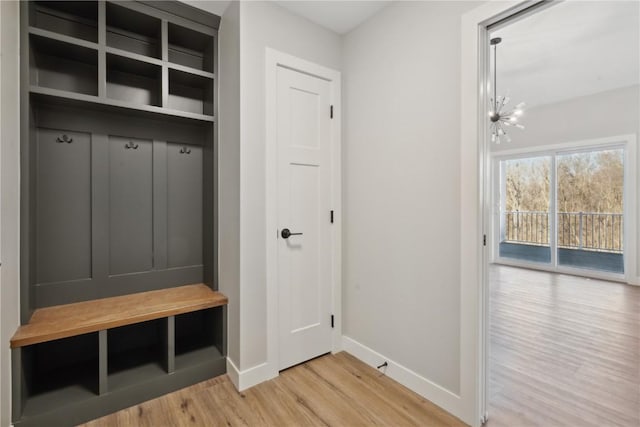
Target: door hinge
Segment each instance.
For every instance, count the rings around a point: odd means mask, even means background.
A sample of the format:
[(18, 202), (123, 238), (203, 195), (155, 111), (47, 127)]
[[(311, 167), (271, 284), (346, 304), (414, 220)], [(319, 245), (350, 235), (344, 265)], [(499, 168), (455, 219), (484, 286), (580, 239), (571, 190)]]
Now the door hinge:
[(483, 236), (483, 246), (486, 246), (487, 242), (486, 234), (484, 235)]
[(331, 328), (334, 328), (334, 316), (332, 313), (331, 318)]
[(332, 209), (330, 212), (330, 223), (332, 223), (333, 225), (334, 221), (334, 212)]
[(334, 107), (332, 104), (330, 107), (330, 118), (333, 119), (334, 113)]

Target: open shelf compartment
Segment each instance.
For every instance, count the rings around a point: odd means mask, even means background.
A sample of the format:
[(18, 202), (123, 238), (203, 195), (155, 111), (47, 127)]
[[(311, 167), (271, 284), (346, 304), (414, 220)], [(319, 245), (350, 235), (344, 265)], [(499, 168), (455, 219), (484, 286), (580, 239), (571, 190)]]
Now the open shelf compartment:
[(160, 106), (161, 104), (161, 79), (162, 71), (160, 66), (112, 54), (107, 54), (107, 98), (126, 102), (130, 104)]
[(169, 69), (169, 88), (168, 103), (165, 107), (171, 109), (206, 115), (213, 116), (213, 79), (173, 69)]
[(25, 384), (25, 394), (23, 416), (32, 416), (55, 410), (71, 401), (78, 402), (97, 396), (99, 379), (98, 368), (98, 332), (52, 341), (46, 342), (22, 348), (22, 365)]
[(36, 86), (95, 96), (98, 96), (98, 52), (95, 50), (31, 34), (30, 39), (30, 84)]
[(168, 23), (168, 58), (169, 62), (208, 72), (214, 72), (214, 37), (172, 23)]
[(175, 367), (177, 371), (188, 368), (220, 358), (222, 353), (222, 331), (223, 307), (216, 307), (208, 309), (201, 310), (175, 316)]
[(64, 35), (97, 43), (98, 39), (98, 1), (36, 1), (29, 4), (29, 24), (34, 27)]
[(109, 392), (133, 386), (166, 375), (166, 318), (114, 328), (107, 331), (107, 340), (108, 386)]
[(106, 17), (107, 31), (106, 38), (107, 46), (158, 59), (161, 58), (161, 21), (153, 17), (107, 1), (106, 8)]

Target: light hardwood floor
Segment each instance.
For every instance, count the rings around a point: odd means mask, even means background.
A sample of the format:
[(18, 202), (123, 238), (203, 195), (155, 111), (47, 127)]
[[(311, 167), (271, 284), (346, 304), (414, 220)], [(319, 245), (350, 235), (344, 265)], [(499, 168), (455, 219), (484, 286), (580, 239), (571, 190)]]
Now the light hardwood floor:
[(640, 426), (640, 288), (610, 282), (502, 266), (492, 266), (491, 294), (489, 427), (558, 426)]
[(326, 355), (282, 372), (278, 378), (261, 384), (242, 393), (238, 393), (226, 375), (193, 386), (88, 423), (85, 427), (124, 426), (299, 426), (460, 426), (466, 425), (445, 411), (344, 352), (334, 355)]

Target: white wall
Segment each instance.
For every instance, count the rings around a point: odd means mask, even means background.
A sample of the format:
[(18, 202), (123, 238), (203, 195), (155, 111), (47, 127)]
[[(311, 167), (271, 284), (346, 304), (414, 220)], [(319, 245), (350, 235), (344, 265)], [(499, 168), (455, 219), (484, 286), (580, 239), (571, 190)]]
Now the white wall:
[(525, 126), (524, 130), (514, 129), (509, 132), (512, 139), (510, 143), (491, 144), (491, 151), (495, 152), (569, 142), (600, 138), (626, 134), (637, 134), (640, 129), (640, 86), (636, 85), (585, 96), (579, 97), (555, 103), (528, 108), (520, 121)]
[(2, 264), (0, 268), (0, 344), (0, 426), (4, 427), (10, 425), (11, 387), (11, 370), (9, 341), (19, 324), (19, 210), (20, 196), (19, 175), (20, 153), (19, 120), (19, 3), (14, 1), (0, 1), (0, 237), (0, 260)]
[(456, 395), (461, 391), (460, 273), (462, 260), (460, 256), (460, 168), (460, 24), (461, 14), (478, 4), (471, 2), (395, 2), (344, 38), (343, 64), (344, 86), (343, 192), (344, 214), (343, 251), (343, 294), (344, 334), (399, 363), (430, 382)]
[[(512, 139), (511, 143), (491, 144), (491, 151), (497, 153), (507, 150), (529, 148), (568, 142), (572, 142), (632, 134), (640, 137), (640, 85), (636, 85), (576, 98), (552, 104), (538, 106), (527, 109), (520, 122), (526, 127), (524, 130), (514, 129), (509, 132)], [(640, 277), (640, 251), (636, 249), (637, 267), (635, 276)], [(638, 234), (636, 242), (640, 242), (640, 210), (638, 214), (636, 230)], [(640, 165), (640, 149), (638, 153), (637, 165)], [(640, 174), (638, 178), (637, 188), (640, 189)]]
[(240, 211), (241, 218), (240, 231), (240, 277), (241, 281), (240, 294), (241, 301), (240, 314), (240, 359), (238, 368), (243, 371), (263, 364), (267, 361), (266, 300), (266, 290), (265, 159), (265, 48), (269, 47), (333, 69), (341, 70), (341, 42), (339, 36), (311, 22), (292, 14), (274, 3), (261, 1), (240, 2), (241, 82), (241, 138), (240, 161), (241, 172)]
[(218, 274), (219, 290), (229, 298), (227, 309), (227, 353), (233, 364), (237, 364), (240, 358), (240, 194), (240, 23), (239, 2), (232, 2), (226, 9), (222, 17), (219, 32), (219, 67), (218, 71), (219, 105), (218, 176), (219, 180), (218, 215), (219, 224), (218, 259), (219, 270)]

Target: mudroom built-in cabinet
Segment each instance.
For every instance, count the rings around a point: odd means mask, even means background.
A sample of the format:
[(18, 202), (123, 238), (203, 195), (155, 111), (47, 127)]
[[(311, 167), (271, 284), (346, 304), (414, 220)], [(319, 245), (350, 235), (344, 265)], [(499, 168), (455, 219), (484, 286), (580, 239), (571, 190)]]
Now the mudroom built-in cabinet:
[(13, 374), (13, 421), (15, 425), (75, 425), (225, 372), (225, 325), (227, 297), (217, 292), (217, 197), (216, 46), (219, 17), (177, 2), (115, 1), (31, 1), (21, 3), (21, 324), (11, 342)]

